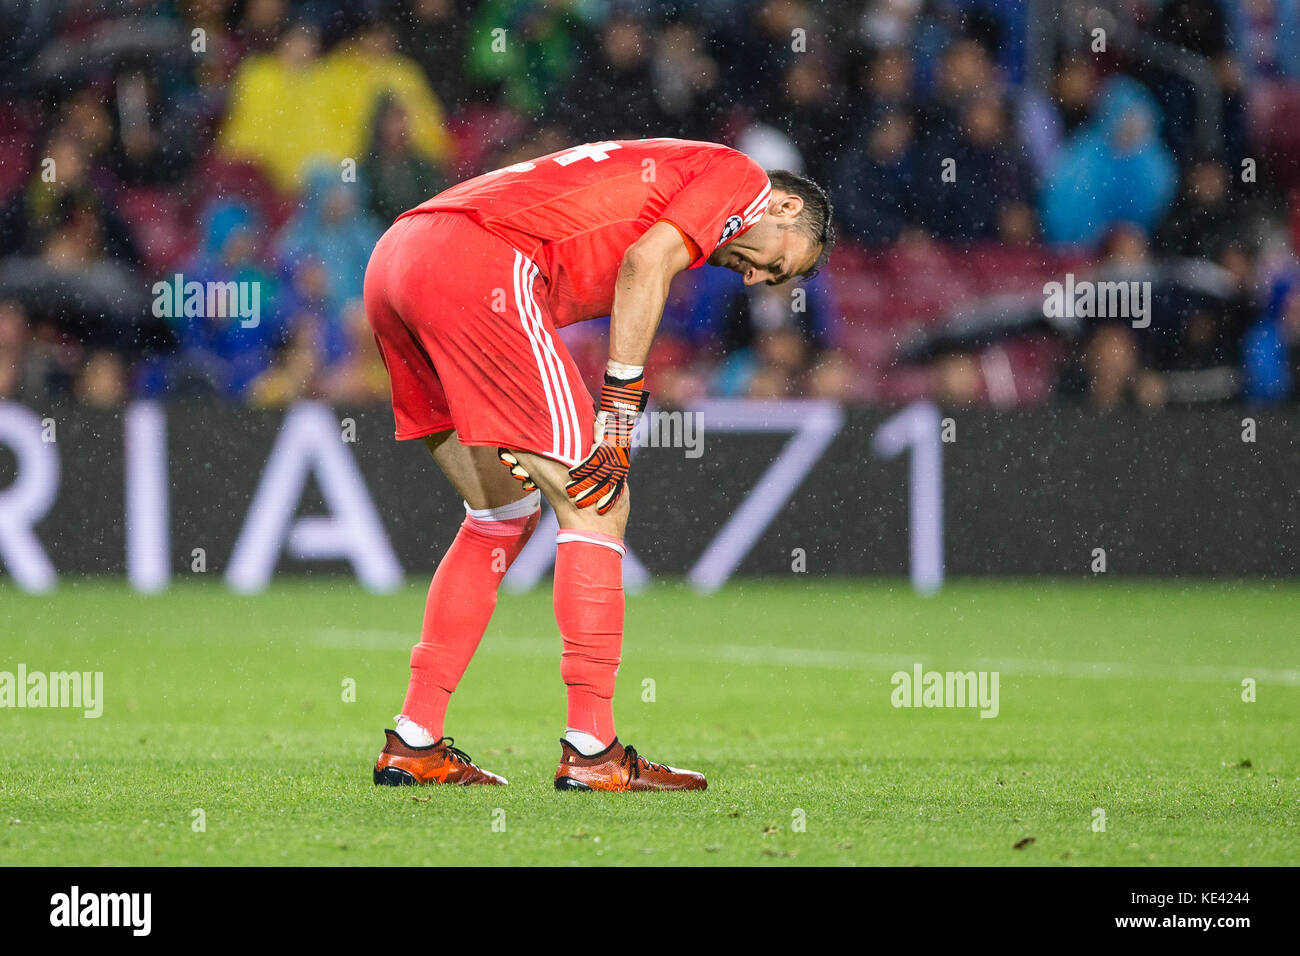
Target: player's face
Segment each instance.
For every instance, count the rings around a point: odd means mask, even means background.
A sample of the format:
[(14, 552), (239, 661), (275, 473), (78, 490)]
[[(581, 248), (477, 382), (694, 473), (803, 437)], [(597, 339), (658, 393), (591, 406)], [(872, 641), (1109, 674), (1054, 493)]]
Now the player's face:
[(746, 286), (762, 283), (778, 285), (810, 271), (814, 267), (821, 247), (800, 230), (794, 227), (789, 217), (778, 214), (773, 210), (745, 233), (715, 251), (708, 259), (709, 264), (731, 270), (743, 276)]

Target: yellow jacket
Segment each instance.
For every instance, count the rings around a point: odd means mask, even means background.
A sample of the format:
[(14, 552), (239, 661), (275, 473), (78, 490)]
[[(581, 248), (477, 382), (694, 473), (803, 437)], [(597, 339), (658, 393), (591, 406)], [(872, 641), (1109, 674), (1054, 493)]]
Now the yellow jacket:
[(384, 92), (390, 92), (407, 111), (413, 150), (437, 164), (451, 157), (451, 141), (445, 127), (443, 110), (418, 65), (404, 56), (391, 55), (381, 59), (367, 56), (345, 44), (301, 70), (288, 70), (276, 55), (268, 53), (251, 55), (242, 63), (232, 83), (226, 118), (218, 140), (220, 150), (229, 157), (259, 162), (280, 189), (293, 193), (301, 184), (301, 173), (314, 158), (340, 162), (352, 158), (362, 167), (375, 106)]

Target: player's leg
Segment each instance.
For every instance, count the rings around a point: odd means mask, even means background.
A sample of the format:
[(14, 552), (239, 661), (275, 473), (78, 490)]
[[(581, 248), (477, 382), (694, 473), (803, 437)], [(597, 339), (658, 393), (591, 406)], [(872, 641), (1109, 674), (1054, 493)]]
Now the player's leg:
[[(409, 289), (406, 276), (427, 274), (410, 269), (410, 261), (435, 252), (438, 236), (421, 233), (420, 225), (407, 219), (392, 227), (379, 242), (366, 272), (364, 304), (391, 382), (398, 439), (423, 438), (436, 461), (466, 502), (466, 518), (431, 582), (420, 640), (411, 653), (411, 680), (396, 731), (386, 731), (387, 742), (374, 768), (374, 783), (391, 785), (432, 783), (503, 784), (506, 780), (479, 768), (442, 733), (447, 704), (479, 642), (494, 607), (500, 578), (535, 526), (539, 515), (537, 495), (526, 495), (491, 456), (460, 445), (453, 430), (455, 421), (439, 369), (435, 364), (428, 327), (438, 314), (412, 303), (442, 304), (447, 300), (423, 288)], [(442, 368), (450, 367), (450, 358), (441, 356)]]
[(460, 445), (453, 430), (425, 437), (425, 443), (442, 471), (465, 502), (466, 516), (433, 577), (428, 594), (420, 641), (412, 650), (410, 682), (396, 730), (407, 744), (426, 747), (443, 737), (447, 706), (480, 642), (496, 605), (500, 582), (536, 527), (540, 517), (540, 494), (524, 490), (500, 464), (494, 451), (485, 447)]
[(460, 444), (453, 429), (424, 437), (424, 442), (435, 462), (470, 510), (480, 510), (500, 508), (530, 497), (536, 499), (537, 495), (524, 489), (521, 483), (510, 475), (508, 470), (502, 466), (494, 449), (483, 446), (469, 446)]
[(622, 577), (623, 539), (630, 506), (628, 489), (605, 515), (598, 515), (595, 508), (578, 509), (564, 490), (569, 477), (566, 465), (530, 452), (515, 451), (516, 458), (553, 507), (559, 524), (554, 572), (553, 600), (555, 617), (563, 639), (561, 674), (567, 689), (566, 737), (585, 752), (596, 752), (608, 746), (616, 737), (612, 705), (617, 672), (620, 664), (625, 611)]
[(704, 789), (707, 784), (702, 774), (649, 762), (619, 742), (615, 728), (612, 703), (621, 656), (625, 611), (622, 577), (623, 537), (630, 510), (630, 492), (628, 486), (607, 514), (599, 515), (594, 507), (579, 510), (564, 490), (570, 474), (566, 465), (536, 453), (514, 450), (513, 458), (548, 499), (559, 522), (554, 578), (554, 611), (563, 642), (561, 672), (567, 691), (566, 731), (555, 786), (561, 790), (625, 790)]

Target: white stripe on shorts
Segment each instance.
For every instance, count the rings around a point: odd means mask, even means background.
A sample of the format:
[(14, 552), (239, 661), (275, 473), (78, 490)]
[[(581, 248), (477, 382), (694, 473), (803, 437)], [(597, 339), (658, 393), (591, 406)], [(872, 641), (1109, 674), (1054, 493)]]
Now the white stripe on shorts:
[(569, 465), (576, 464), (584, 450), (580, 448), (581, 430), (564, 364), (544, 323), (532, 289), (533, 282), (540, 268), (520, 252), (516, 251), (516, 301), (524, 320), (524, 327), (539, 363), (539, 373), (543, 376), (552, 421), (553, 437), (552, 456)]
[[(516, 307), (521, 319), (522, 326), (529, 340), (538, 368), (550, 413), (553, 441), (551, 452), (552, 456), (558, 456), (558, 446), (560, 430), (555, 399), (552, 393), (552, 379), (548, 364), (543, 357), (542, 350), (531, 326), (531, 317), (527, 305), (524, 277), (530, 264), (529, 260), (516, 250), (513, 276)], [(531, 276), (527, 281), (531, 283)]]

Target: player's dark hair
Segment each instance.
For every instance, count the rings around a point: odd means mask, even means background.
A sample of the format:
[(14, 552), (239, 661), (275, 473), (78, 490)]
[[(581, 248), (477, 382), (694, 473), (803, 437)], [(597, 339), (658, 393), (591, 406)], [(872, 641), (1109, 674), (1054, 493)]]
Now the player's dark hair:
[(786, 170), (768, 170), (767, 174), (773, 188), (798, 197), (803, 201), (804, 208), (795, 222), (795, 227), (821, 246), (821, 252), (808, 277), (814, 275), (827, 261), (836, 241), (835, 227), (832, 220), (833, 206), (826, 191), (814, 181)]

